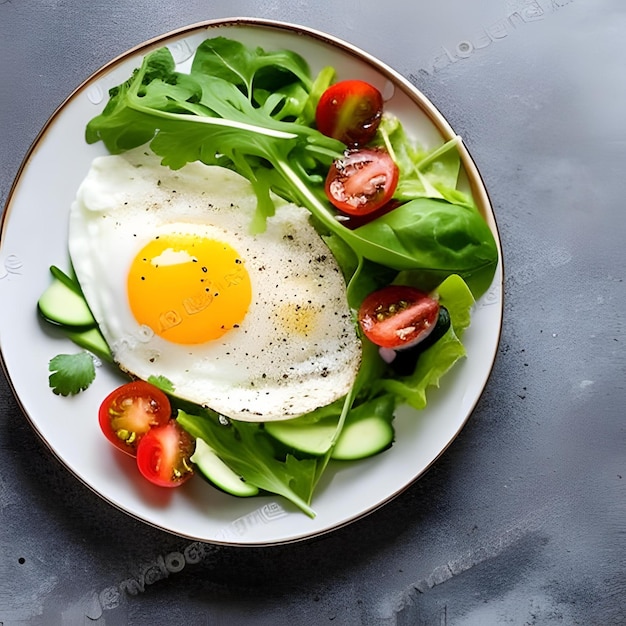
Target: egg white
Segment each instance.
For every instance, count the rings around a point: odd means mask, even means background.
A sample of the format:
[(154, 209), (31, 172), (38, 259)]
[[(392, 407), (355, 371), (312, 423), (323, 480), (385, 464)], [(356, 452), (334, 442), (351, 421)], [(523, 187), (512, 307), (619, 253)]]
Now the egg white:
[[(361, 347), (348, 306), (343, 277), (331, 252), (311, 225), (306, 209), (282, 202), (262, 234), (250, 235), (250, 224), (257, 202), (250, 183), (235, 172), (195, 162), (175, 171), (161, 166), (158, 158), (143, 147), (120, 156), (106, 156), (95, 159), (72, 204), (69, 229), (69, 249), (74, 269), (90, 308), (121, 369), (137, 377), (164, 376), (173, 384), (176, 395), (239, 420), (264, 421), (294, 418), (346, 395), (353, 384), (360, 361)], [(252, 303), (239, 327), (214, 340), (192, 346), (170, 343), (136, 321), (129, 306), (126, 290), (127, 275), (135, 255), (151, 238), (178, 231), (228, 242), (242, 256), (252, 284)]]

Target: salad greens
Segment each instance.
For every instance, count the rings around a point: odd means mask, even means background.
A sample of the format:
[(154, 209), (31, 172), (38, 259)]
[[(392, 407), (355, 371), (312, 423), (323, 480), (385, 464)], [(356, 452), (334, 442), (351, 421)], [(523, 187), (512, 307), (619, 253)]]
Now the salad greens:
[(310, 503), (316, 480), (319, 460), (315, 458), (298, 459), (293, 454), (286, 454), (283, 460), (277, 459), (277, 452), (270, 440), (263, 432), (262, 425), (258, 423), (230, 422), (227, 426), (221, 423), (218, 416), (207, 411), (201, 416), (189, 414), (179, 409), (177, 420), (181, 426), (193, 436), (207, 441), (223, 461), (237, 473), (244, 477), (247, 482), (269, 492), (285, 497), (310, 516), (315, 516)]
[[(104, 110), (86, 125), (87, 143), (102, 141), (111, 153), (118, 154), (145, 144), (160, 157), (164, 166), (176, 169), (196, 160), (234, 170), (249, 180), (257, 197), (257, 209), (250, 231), (263, 232), (267, 218), (275, 214), (274, 194), (310, 209), (312, 220), (338, 262), (346, 280), (349, 306), (355, 311), (368, 293), (390, 283), (407, 284), (438, 292), (440, 303), (448, 309), (452, 324), (443, 337), (421, 353), (413, 373), (407, 376), (394, 375), (373, 344), (363, 337), (363, 356), (356, 382), (347, 397), (292, 421), (296, 424), (320, 426), (320, 453), (313, 456), (283, 449), (265, 431), (263, 424), (236, 422), (180, 400), (167, 378), (153, 377), (150, 381), (170, 395), (180, 423), (193, 437), (205, 439), (223, 461), (248, 482), (263, 490), (282, 495), (312, 517), (311, 498), (346, 422), (372, 412), (392, 422), (397, 403), (404, 402), (419, 410), (426, 406), (426, 389), (439, 385), (441, 377), (466, 353), (461, 340), (475, 300), (490, 286), (498, 261), (497, 242), (472, 199), (457, 188), (461, 164), (457, 137), (429, 151), (407, 136), (399, 119), (385, 112), (373, 143), (386, 149), (399, 167), (399, 182), (393, 198), (401, 203), (394, 210), (353, 230), (345, 225), (325, 197), (324, 182), (331, 163), (343, 155), (347, 146), (315, 129), (315, 109), (320, 96), (335, 79), (335, 70), (328, 66), (312, 77), (307, 62), (293, 50), (264, 51), (221, 36), (204, 41), (197, 49), (188, 74), (179, 72), (167, 47), (150, 52), (128, 80), (111, 90)], [(84, 355), (61, 355), (50, 362), (50, 381), (55, 393), (74, 394), (89, 385), (91, 370)]]
[[(394, 395), (399, 401), (403, 401), (416, 409), (424, 409), (427, 403), (426, 392), (430, 386), (438, 387), (442, 376), (460, 359), (466, 355), (462, 340), (463, 333), (470, 324), (470, 312), (474, 304), (474, 298), (466, 284), (458, 275), (452, 275), (437, 287), (440, 304), (446, 307), (450, 315), (451, 327), (435, 344), (422, 353), (412, 374), (405, 377), (384, 377), (376, 383), (385, 391)], [(407, 282), (407, 276), (399, 276), (399, 283)]]
[[(477, 298), (488, 288), (499, 257), (492, 233), (470, 198), (456, 191), (459, 162), (453, 143), (429, 155), (410, 142), (397, 119), (388, 119), (381, 131), (381, 140), (396, 155), (401, 172), (400, 199), (411, 201), (383, 217), (353, 231), (339, 222), (323, 195), (323, 182), (331, 162), (341, 156), (347, 146), (334, 139), (328, 138), (299, 118), (310, 103), (311, 88), (315, 83), (303, 75), (307, 63), (294, 52), (265, 53), (262, 49), (250, 50), (240, 43), (219, 37), (202, 44), (197, 51), (189, 74), (177, 72), (170, 51), (164, 47), (148, 55), (129, 80), (112, 90), (106, 109), (88, 124), (85, 137), (90, 144), (101, 140), (113, 154), (148, 143), (165, 165), (176, 169), (194, 160), (232, 168), (250, 180), (258, 197), (258, 214), (253, 230), (262, 231), (265, 218), (275, 212), (270, 190), (309, 209), (322, 229), (344, 240), (357, 256), (396, 270), (416, 269), (431, 279), (432, 287), (452, 272), (467, 280)], [(293, 121), (286, 121), (282, 114), (286, 106)], [(266, 97), (270, 75), (274, 92)]]

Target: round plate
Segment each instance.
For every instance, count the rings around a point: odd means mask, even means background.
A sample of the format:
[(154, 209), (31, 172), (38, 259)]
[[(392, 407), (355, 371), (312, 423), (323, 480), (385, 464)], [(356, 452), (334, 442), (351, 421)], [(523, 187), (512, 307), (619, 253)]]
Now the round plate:
[[(324, 476), (312, 503), (317, 515), (313, 520), (277, 497), (239, 499), (219, 492), (200, 479), (193, 479), (180, 489), (163, 490), (146, 483), (134, 470), (134, 461), (119, 453), (102, 438), (96, 419), (98, 405), (119, 379), (102, 367), (89, 390), (72, 398), (54, 396), (48, 385), (48, 361), (58, 353), (78, 351), (75, 346), (40, 323), (36, 310), (37, 300), (50, 281), (49, 265), (68, 267), (67, 217), (74, 195), (95, 156), (106, 153), (102, 144), (86, 145), (83, 132), (88, 121), (103, 109), (109, 88), (126, 80), (145, 54), (166, 44), (183, 70), (199, 43), (210, 36), (224, 36), (269, 50), (287, 48), (300, 53), (310, 64), (313, 74), (327, 64), (335, 67), (339, 78), (361, 78), (377, 86), (386, 97), (386, 109), (399, 116), (408, 131), (428, 149), (456, 135), (433, 105), (405, 79), (384, 64), (351, 45), (327, 35), (300, 26), (255, 19), (233, 19), (207, 22), (169, 33), (133, 49), (106, 65), (76, 90), (52, 116), (30, 150), (11, 191), (3, 218), (0, 243), (0, 334), (4, 369), (26, 417), (56, 456), (74, 474), (109, 503), (155, 527), (196, 540), (233, 545), (269, 545), (300, 540), (323, 534), (364, 516), (399, 494), (428, 468), (455, 438), (472, 412), (491, 372), (499, 340), (502, 316), (502, 272), (500, 264), (491, 288), (477, 303), (470, 328), (465, 335), (467, 357), (446, 376), (440, 389), (431, 389), (428, 407), (421, 413), (401, 407), (396, 418), (396, 441), (389, 451), (364, 461), (332, 465)], [(477, 168), (462, 144), (463, 179), (499, 241), (491, 205)]]

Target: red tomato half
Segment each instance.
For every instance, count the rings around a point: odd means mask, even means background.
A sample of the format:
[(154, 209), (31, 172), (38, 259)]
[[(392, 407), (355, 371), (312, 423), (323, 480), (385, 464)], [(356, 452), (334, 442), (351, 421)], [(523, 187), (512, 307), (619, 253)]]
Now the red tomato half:
[(328, 136), (339, 140), (350, 146), (367, 144), (373, 137), (379, 125), (383, 111), (383, 98), (378, 89), (366, 82), (359, 80), (345, 80), (332, 85), (322, 94), (316, 109), (316, 124), (319, 131)]
[(360, 307), (358, 315), (359, 323), (366, 337), (375, 344), (382, 347), (396, 350), (413, 346), (427, 337), (436, 325), (439, 313), (439, 302), (427, 294), (409, 286), (391, 285), (374, 292), (367, 296)]
[(337, 160), (332, 164), (327, 176), (325, 186), (326, 195), (332, 204), (338, 209), (346, 214), (360, 216), (369, 214), (381, 208), (390, 201), (396, 188), (399, 175), (398, 167), (388, 153), (381, 149), (364, 148), (347, 151), (343, 158)]
[(367, 214), (344, 216), (344, 219), (341, 220), (341, 224), (347, 228), (354, 230), (394, 210), (403, 204), (402, 202), (397, 200), (392, 199), (380, 208), (372, 212)]
[(193, 438), (174, 420), (170, 420), (167, 424), (153, 428), (142, 438), (137, 448), (137, 465), (140, 472), (145, 478), (154, 484), (164, 487), (175, 487), (181, 485), (193, 475), (193, 468), (189, 457), (193, 454), (195, 444)]
[(102, 431), (108, 440), (121, 450), (133, 456), (136, 455), (138, 443), (150, 429), (167, 423), (171, 417), (171, 407), (167, 396), (160, 390), (154, 386), (144, 381), (134, 381), (118, 388), (109, 394), (102, 403), (99, 410), (99, 423)]

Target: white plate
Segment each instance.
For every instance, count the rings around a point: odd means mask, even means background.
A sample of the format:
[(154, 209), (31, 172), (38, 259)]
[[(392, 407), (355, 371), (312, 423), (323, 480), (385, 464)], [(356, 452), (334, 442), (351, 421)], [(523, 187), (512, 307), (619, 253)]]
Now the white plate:
[[(222, 35), (267, 49), (284, 48), (295, 50), (308, 60), (313, 72), (328, 64), (336, 67), (339, 77), (361, 78), (375, 84), (387, 98), (386, 108), (399, 116), (409, 132), (429, 148), (453, 137), (455, 133), (434, 106), (404, 78), (366, 53), (325, 34), (302, 27), (256, 19), (234, 19), (202, 23), (163, 36), (141, 45), (112, 61), (79, 87), (49, 120), (27, 155), (10, 196), (3, 218), (0, 245), (0, 336), (4, 369), (23, 411), (43, 440), (68, 469), (109, 503), (155, 527), (196, 540), (235, 545), (268, 545), (305, 539), (336, 529), (382, 506), (418, 478), (441, 454), (454, 439), (471, 414), (490, 374), (498, 345), (502, 318), (502, 273), (500, 264), (490, 291), (477, 303), (471, 327), (464, 336), (468, 357), (447, 375), (440, 389), (430, 391), (428, 408), (420, 413), (403, 408), (396, 419), (397, 440), (391, 450), (365, 461), (331, 466), (312, 502), (317, 515), (313, 520), (276, 497), (241, 499), (227, 496), (196, 478), (177, 490), (162, 490), (145, 482), (128, 466), (134, 464), (107, 444), (99, 430), (96, 417), (99, 403), (119, 379), (102, 367), (89, 390), (71, 399), (54, 396), (48, 386), (48, 360), (59, 352), (78, 350), (62, 336), (56, 336), (41, 324), (36, 313), (36, 302), (50, 280), (48, 268), (53, 263), (67, 268), (67, 219), (70, 203), (94, 156), (105, 153), (102, 144), (88, 146), (84, 139), (85, 124), (104, 107), (109, 88), (125, 81), (144, 55), (156, 47), (168, 45), (183, 68), (198, 44), (207, 37)], [(461, 147), (466, 182), (498, 239), (493, 212), (479, 173), (465, 148)]]

